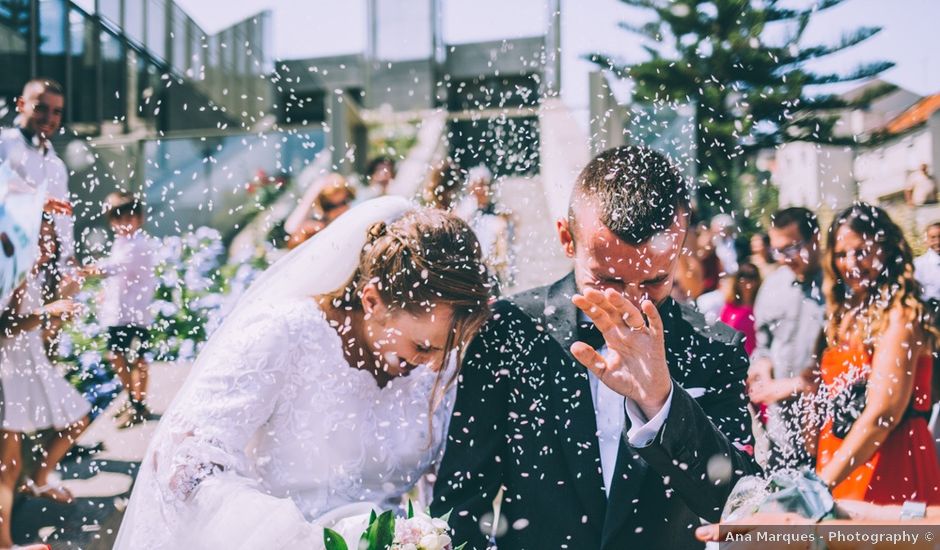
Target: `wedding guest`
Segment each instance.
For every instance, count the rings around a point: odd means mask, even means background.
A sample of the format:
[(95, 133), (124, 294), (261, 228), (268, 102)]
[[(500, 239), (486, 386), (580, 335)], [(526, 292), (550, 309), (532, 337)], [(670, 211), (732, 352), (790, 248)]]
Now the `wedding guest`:
[(423, 200), (426, 205), (446, 211), (452, 210), (456, 204), (458, 195), (462, 187), (463, 177), (459, 167), (453, 161), (448, 159), (441, 162), (433, 169), (423, 192)]
[[(940, 222), (934, 222), (926, 228), (926, 239), (927, 251), (914, 260), (914, 276), (921, 287), (921, 296), (930, 311), (936, 324), (940, 319)], [(935, 351), (932, 395), (935, 402), (940, 396), (940, 358)], [(936, 447), (940, 453), (940, 441), (937, 436), (940, 431), (940, 413), (933, 415), (932, 422), (930, 428), (936, 442)], [(936, 405), (935, 410), (940, 409), (940, 405)]]
[(702, 294), (695, 300), (695, 307), (703, 316), (708, 324), (713, 324), (718, 321), (726, 302), (726, 298), (729, 293), (733, 291), (732, 285), (733, 281), (732, 276), (725, 275), (720, 277), (718, 285), (716, 289)]
[(379, 156), (372, 159), (369, 163), (366, 171), (367, 183), (366, 187), (359, 195), (361, 200), (366, 200), (388, 194), (388, 190), (396, 175), (396, 165), (394, 159), (388, 156)]
[(468, 549), (545, 549), (698, 548), (693, 532), (702, 517), (716, 521), (736, 480), (758, 469), (750, 455), (751, 433), (743, 386), (748, 361), (738, 334), (723, 324), (707, 325), (700, 314), (670, 299), (676, 264), (689, 223), (689, 192), (679, 170), (662, 154), (644, 147), (623, 146), (600, 153), (584, 169), (575, 181), (567, 216), (556, 225), (564, 252), (573, 259), (573, 271), (557, 282), (494, 303), (492, 317), (467, 350), (432, 504), (434, 514), (454, 510), (449, 519), (457, 540), (467, 542)]
[(312, 185), (297, 209), (285, 225), (285, 230), (289, 230), (288, 248), (292, 249), (316, 234), (349, 209), (356, 198), (355, 190), (344, 176), (336, 173), (331, 173)]
[(764, 281), (757, 295), (754, 310), (756, 333), (756, 347), (752, 353), (748, 379), (749, 395), (752, 401), (766, 407), (767, 431), (769, 442), (769, 467), (807, 467), (812, 463), (797, 435), (803, 432), (805, 419), (799, 401), (801, 395), (811, 389), (807, 375), (817, 364), (817, 347), (824, 325), (824, 304), (819, 226), (815, 214), (804, 208), (795, 207), (781, 210), (773, 214), (769, 236), (774, 256), (781, 266)]
[(480, 244), (484, 262), (494, 282), (494, 293), (498, 294), (500, 289), (504, 289), (512, 283), (512, 245), (514, 225), (512, 214), (499, 208), (494, 198), (494, 184), (491, 172), (483, 165), (470, 170), (467, 181), (469, 200), (465, 208), (458, 207), (455, 212), (468, 223), (475, 233)]
[[(35, 189), (44, 186), (46, 194), (50, 199), (65, 205), (69, 204), (68, 174), (64, 162), (60, 159), (50, 140), (60, 131), (65, 107), (65, 91), (61, 84), (49, 78), (37, 78), (26, 83), (21, 94), (16, 100), (16, 115), (13, 127), (0, 130), (0, 163), (6, 163), (26, 184)], [(58, 240), (62, 247), (59, 260), (61, 267), (73, 262), (74, 256), (73, 217), (70, 206), (67, 210), (57, 209), (53, 210)]]
[(698, 224), (691, 223), (682, 250), (677, 261), (678, 265), (672, 293), (673, 299), (682, 304), (694, 304), (697, 298), (703, 294), (704, 288), (704, 271), (700, 255), (698, 239), (699, 239), (699, 228)]
[(922, 298), (926, 301), (940, 301), (940, 222), (935, 222), (927, 227), (925, 237), (927, 248), (925, 253), (914, 260), (914, 274), (915, 278), (922, 288)]
[(900, 229), (882, 209), (859, 202), (840, 213), (832, 223), (827, 238), (825, 293), (827, 320), (825, 335), (827, 346), (821, 358), (820, 398), (832, 406), (819, 435), (816, 468), (820, 478), (832, 488), (833, 497), (891, 505), (912, 499), (940, 505), (940, 464), (927, 425), (931, 402), (932, 353), (937, 332), (920, 296), (914, 279), (912, 252)]
[(125, 428), (144, 422), (153, 416), (146, 404), (149, 376), (149, 366), (145, 356), (150, 338), (149, 333), (153, 318), (150, 308), (157, 285), (155, 265), (158, 244), (144, 231), (145, 212), (143, 203), (132, 194), (125, 192), (115, 192), (108, 196), (108, 220), (115, 237), (109, 256), (97, 264), (98, 273), (105, 278), (103, 290), (103, 301), (100, 313), (100, 321), (108, 329), (108, 348), (111, 353), (111, 361), (128, 395), (128, 402), (117, 414), (119, 426)]
[(703, 275), (702, 294), (717, 290), (721, 278), (725, 270), (719, 257), (716, 251), (715, 240), (715, 235), (708, 226), (703, 224), (699, 226), (697, 231), (698, 237), (697, 247)]
[(730, 281), (725, 296), (725, 303), (719, 315), (720, 320), (744, 335), (744, 349), (750, 356), (756, 345), (756, 337), (754, 311), (754, 305), (757, 293), (761, 284), (761, 278), (757, 267), (749, 263), (741, 263), (736, 274), (730, 277)]
[(773, 257), (771, 250), (769, 234), (762, 232), (753, 234), (750, 240), (750, 253), (748, 261), (757, 267), (760, 273), (762, 279), (766, 279), (778, 266)]
[(921, 164), (918, 169), (910, 173), (907, 179), (905, 191), (905, 199), (908, 205), (913, 206), (921, 206), (936, 203), (938, 199), (938, 190), (936, 180), (929, 174), (929, 168), (927, 164)]
[(737, 272), (739, 262), (738, 257), (738, 251), (736, 241), (738, 231), (732, 215), (722, 213), (717, 215), (712, 218), (710, 226), (714, 241), (715, 252), (721, 263), (724, 273), (731, 275)]
[(0, 382), (3, 388), (0, 447), (0, 549), (13, 546), (10, 524), (16, 484), (23, 472), (22, 455), (26, 435), (49, 429), (53, 434), (42, 449), (42, 457), (35, 470), (27, 474), (24, 490), (35, 496), (63, 503), (72, 502), (73, 496), (66, 488), (55, 482), (52, 475), (61, 460), (88, 425), (89, 404), (65, 379), (47, 357), (40, 329), (50, 319), (68, 318), (78, 312), (78, 305), (70, 300), (58, 300), (49, 302), (44, 299), (50, 285), (55, 285), (53, 273), (60, 249), (51, 217), (44, 216), (40, 239), (39, 256), (34, 268), (14, 294), (6, 310), (0, 314)]

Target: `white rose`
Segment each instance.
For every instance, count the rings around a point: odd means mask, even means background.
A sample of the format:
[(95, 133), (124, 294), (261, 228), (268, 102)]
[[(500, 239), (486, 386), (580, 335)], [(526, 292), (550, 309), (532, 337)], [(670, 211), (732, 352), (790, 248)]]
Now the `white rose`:
[(450, 537), (443, 535), (430, 534), (422, 537), (419, 546), (422, 550), (444, 550), (450, 542)]

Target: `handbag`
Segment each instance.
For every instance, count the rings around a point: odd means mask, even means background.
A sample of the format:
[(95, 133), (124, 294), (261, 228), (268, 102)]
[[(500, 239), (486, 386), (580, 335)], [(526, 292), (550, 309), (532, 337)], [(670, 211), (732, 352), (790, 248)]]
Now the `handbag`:
[(865, 408), (867, 400), (867, 380), (863, 379), (851, 384), (836, 395), (832, 402), (833, 410), (833, 416), (832, 431), (835, 436), (841, 439), (845, 438)]

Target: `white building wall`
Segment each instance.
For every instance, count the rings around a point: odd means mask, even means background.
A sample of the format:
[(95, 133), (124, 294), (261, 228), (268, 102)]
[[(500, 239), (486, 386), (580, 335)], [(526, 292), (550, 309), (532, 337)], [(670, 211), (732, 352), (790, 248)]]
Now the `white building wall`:
[(853, 174), (854, 151), (850, 147), (820, 146), (817, 149), (818, 175), (818, 201), (804, 206), (819, 208), (824, 207), (834, 210), (840, 210), (850, 205), (856, 199), (858, 187)]
[(818, 205), (819, 199), (819, 175), (816, 146), (812, 144), (803, 142), (791, 142), (777, 148), (775, 166), (772, 172), (772, 181), (779, 189), (779, 203), (781, 207)]
[(859, 195), (862, 200), (875, 202), (903, 192), (909, 174), (918, 169), (921, 164), (925, 163), (929, 166), (933, 164), (933, 140), (929, 128), (924, 128), (888, 145), (859, 153), (855, 161), (855, 171), (859, 184)]

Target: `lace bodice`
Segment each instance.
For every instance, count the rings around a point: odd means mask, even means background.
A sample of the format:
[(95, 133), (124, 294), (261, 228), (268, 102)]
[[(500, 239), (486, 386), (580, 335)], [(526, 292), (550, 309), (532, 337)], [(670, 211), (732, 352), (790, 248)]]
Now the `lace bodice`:
[(135, 536), (151, 527), (163, 531), (162, 517), (142, 512), (154, 506), (170, 517), (170, 532), (175, 517), (181, 530), (207, 498), (199, 495), (205, 485), (224, 493), (228, 481), (241, 492), (247, 483), (263, 497), (290, 501), (305, 521), (314, 521), (331, 510), (357, 501), (385, 505), (396, 504), (439, 456), (452, 404), (450, 395), (436, 409), (429, 429), (429, 404), (437, 374), (422, 367), (380, 389), (369, 372), (350, 368), (343, 355), (340, 338), (311, 299), (285, 306), (271, 306), (244, 323), (237, 342), (214, 342), (213, 361), (199, 366), (163, 419), (145, 461), (116, 547), (150, 548), (156, 539)]

